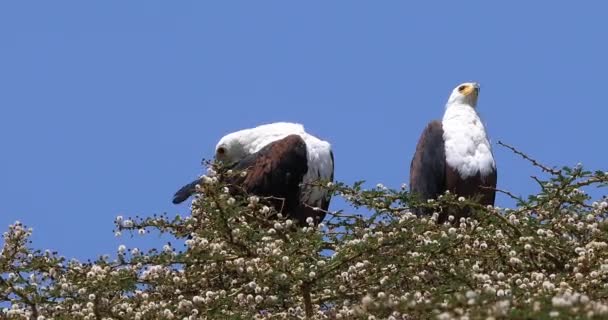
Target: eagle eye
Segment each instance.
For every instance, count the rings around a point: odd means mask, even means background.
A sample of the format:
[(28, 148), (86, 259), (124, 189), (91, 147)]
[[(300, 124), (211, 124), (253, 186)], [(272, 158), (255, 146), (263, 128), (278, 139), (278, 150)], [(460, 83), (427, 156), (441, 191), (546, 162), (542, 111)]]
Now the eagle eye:
[(467, 87), (466, 85), (461, 85), (458, 89), (459, 92), (463, 92)]
[(218, 156), (219, 155), (221, 156), (225, 155), (226, 151), (227, 150), (223, 147), (219, 147), (216, 152)]

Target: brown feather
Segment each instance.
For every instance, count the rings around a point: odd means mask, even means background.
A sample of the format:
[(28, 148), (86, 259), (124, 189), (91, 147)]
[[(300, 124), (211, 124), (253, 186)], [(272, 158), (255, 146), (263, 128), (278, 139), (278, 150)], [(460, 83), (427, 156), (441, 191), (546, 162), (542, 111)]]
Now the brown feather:
[(306, 144), (299, 135), (290, 135), (268, 145), (251, 157), (245, 159), (233, 169), (238, 170), (246, 170), (247, 173), (245, 177), (236, 176), (230, 183), (238, 186), (248, 193), (262, 197), (269, 197), (269, 203), (279, 212), (295, 220), (301, 224), (305, 223), (307, 217), (314, 217), (318, 214), (300, 202), (300, 187), (304, 176), (308, 170)]
[[(483, 176), (479, 173), (471, 177), (463, 178), (460, 175), (455, 169), (447, 165), (446, 168), (446, 186), (449, 191), (456, 196), (477, 199), (477, 202), (483, 205), (494, 205), (495, 199), (495, 191), (497, 180), (497, 173), (495, 169), (488, 176)], [(465, 207), (459, 210), (452, 208), (440, 216), (441, 222), (445, 221), (448, 215), (453, 215), (456, 222), (462, 217), (469, 217), (471, 213), (471, 208), (465, 206)]]

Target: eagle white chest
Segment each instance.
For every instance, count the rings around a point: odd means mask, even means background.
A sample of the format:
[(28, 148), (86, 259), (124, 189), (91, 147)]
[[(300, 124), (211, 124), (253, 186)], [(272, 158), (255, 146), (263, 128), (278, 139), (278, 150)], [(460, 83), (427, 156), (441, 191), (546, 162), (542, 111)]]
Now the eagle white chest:
[(445, 146), (446, 164), (457, 170), (462, 178), (466, 178), (480, 173), (482, 177), (486, 176), (495, 169), (495, 162), (492, 153), (491, 146), (487, 138), (484, 126), (475, 110), (471, 106), (463, 104), (451, 105), (447, 108), (442, 121), (443, 135)]

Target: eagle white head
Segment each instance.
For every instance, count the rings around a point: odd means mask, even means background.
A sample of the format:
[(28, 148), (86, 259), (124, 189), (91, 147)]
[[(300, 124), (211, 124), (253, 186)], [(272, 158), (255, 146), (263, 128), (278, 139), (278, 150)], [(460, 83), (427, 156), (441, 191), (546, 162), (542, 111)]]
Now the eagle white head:
[(480, 89), (480, 84), (473, 82), (468, 83), (463, 83), (457, 86), (452, 92), (447, 102), (446, 107), (457, 105), (467, 105), (475, 109), (476, 107)]
[(215, 158), (220, 161), (226, 163), (235, 163), (250, 155), (255, 153), (270, 143), (286, 137), (287, 136), (293, 134), (299, 135), (307, 140), (308, 135), (305, 131), (303, 125), (295, 123), (281, 122), (259, 125), (257, 127), (240, 130), (223, 136), (217, 144), (215, 150)]

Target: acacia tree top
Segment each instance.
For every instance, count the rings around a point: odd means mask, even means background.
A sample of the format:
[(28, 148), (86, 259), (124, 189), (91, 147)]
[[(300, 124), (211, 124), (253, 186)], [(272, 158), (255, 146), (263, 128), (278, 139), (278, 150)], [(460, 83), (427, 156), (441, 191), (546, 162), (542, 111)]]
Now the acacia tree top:
[[(608, 313), (608, 249), (607, 199), (590, 199), (584, 188), (608, 186), (608, 173), (586, 171), (580, 166), (551, 169), (514, 150), (547, 174), (545, 179), (535, 178), (540, 188), (539, 193), (523, 200), (506, 191), (498, 191), (517, 199), (518, 206), (508, 209), (481, 206), (470, 200), (446, 194), (436, 201), (421, 204), (406, 189), (392, 190), (379, 185), (366, 190), (360, 182), (350, 186), (339, 183), (318, 183), (350, 204), (349, 208), (328, 214), (323, 224), (300, 227), (286, 218), (267, 219), (277, 214), (256, 196), (232, 197), (215, 177), (205, 179), (188, 215), (171, 217), (164, 215), (137, 219), (118, 217), (116, 221), (117, 232), (139, 232), (168, 233), (175, 237), (174, 245), (146, 252), (120, 245), (115, 259), (104, 257), (86, 263), (67, 259), (56, 253), (34, 249), (28, 241), (32, 231), (18, 221), (4, 233), (4, 244), (0, 258), (0, 295), (6, 306), (1, 317), (9, 319), (283, 319), (301, 318), (320, 319), (401, 319), (598, 318), (605, 318)], [(473, 217), (436, 224), (437, 216), (417, 217), (409, 212), (412, 207), (430, 207), (438, 212), (449, 206), (470, 206), (475, 208)], [(365, 215), (356, 213), (360, 209), (372, 212)]]

